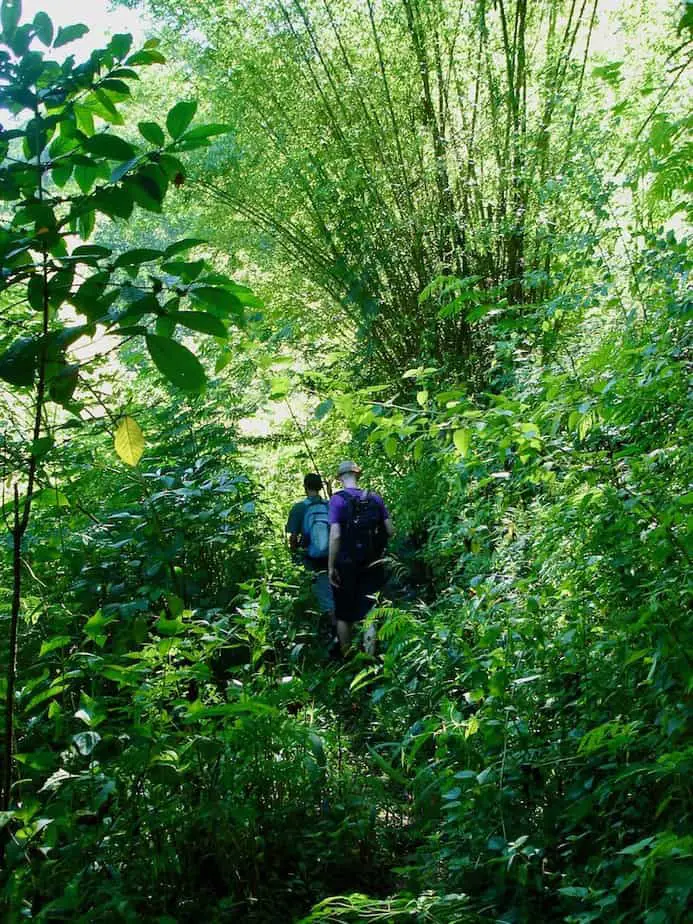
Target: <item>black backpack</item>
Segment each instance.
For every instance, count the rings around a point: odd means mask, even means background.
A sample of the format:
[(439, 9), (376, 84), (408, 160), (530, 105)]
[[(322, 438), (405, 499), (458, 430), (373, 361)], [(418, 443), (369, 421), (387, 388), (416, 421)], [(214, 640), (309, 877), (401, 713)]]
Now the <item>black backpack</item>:
[(374, 498), (366, 492), (362, 497), (357, 497), (346, 491), (339, 492), (346, 502), (347, 508), (347, 516), (342, 528), (339, 555), (340, 562), (359, 567), (367, 567), (382, 558), (386, 545), (386, 536), (382, 508)]

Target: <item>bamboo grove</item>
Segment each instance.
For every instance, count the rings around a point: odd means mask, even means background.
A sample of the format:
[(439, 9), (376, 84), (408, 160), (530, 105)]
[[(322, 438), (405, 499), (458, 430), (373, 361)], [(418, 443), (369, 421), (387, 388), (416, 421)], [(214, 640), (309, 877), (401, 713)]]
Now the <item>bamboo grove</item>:
[[(688, 0), (126, 0), (83, 7), (93, 31), (55, 3), (38, 12), (15, 0), (0, 5), (0, 706), (0, 909), (7, 922), (316, 924), (526, 922), (684, 924), (693, 898), (691, 691), (691, 253), (693, 4)], [(337, 661), (309, 570), (287, 547), (287, 514), (301, 495), (304, 474), (317, 471), (328, 489), (346, 458), (363, 467), (363, 485), (383, 495), (396, 530), (387, 550), (388, 580), (347, 657)]]

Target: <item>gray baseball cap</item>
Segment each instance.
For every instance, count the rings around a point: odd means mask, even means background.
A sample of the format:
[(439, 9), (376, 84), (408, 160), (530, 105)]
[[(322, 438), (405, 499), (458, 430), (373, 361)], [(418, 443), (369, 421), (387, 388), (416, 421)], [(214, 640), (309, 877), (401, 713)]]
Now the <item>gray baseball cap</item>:
[(347, 473), (352, 473), (358, 475), (362, 473), (361, 467), (353, 461), (347, 460), (340, 463), (337, 470), (337, 477), (341, 476)]

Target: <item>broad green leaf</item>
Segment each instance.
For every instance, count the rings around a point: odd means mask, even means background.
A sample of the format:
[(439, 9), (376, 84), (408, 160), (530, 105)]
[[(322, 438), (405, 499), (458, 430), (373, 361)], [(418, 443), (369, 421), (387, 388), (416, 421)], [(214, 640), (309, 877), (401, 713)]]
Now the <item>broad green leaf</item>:
[(51, 370), (48, 391), (50, 399), (56, 403), (64, 405), (70, 402), (78, 383), (79, 375), (79, 364), (71, 364), (63, 361), (55, 365), (59, 368)]
[(52, 47), (58, 48), (79, 39), (89, 32), (89, 28), (83, 24), (76, 24), (65, 27), (60, 27)]
[(270, 383), (270, 398), (273, 400), (279, 400), (285, 398), (288, 394), (291, 388), (291, 379), (286, 376), (280, 376), (272, 379)]
[(179, 185), (184, 182), (187, 174), (184, 166), (178, 158), (168, 153), (164, 153), (159, 156), (158, 164), (165, 173), (169, 181), (174, 181)]
[(572, 898), (587, 899), (590, 893), (588, 887), (568, 886), (557, 889), (558, 893), (564, 896)]
[(91, 200), (96, 208), (101, 212), (112, 218), (116, 218), (128, 219), (132, 213), (134, 205), (134, 198), (130, 189), (123, 186), (120, 188), (101, 188), (95, 191)]
[(137, 465), (144, 451), (145, 445), (143, 432), (135, 420), (130, 417), (125, 417), (120, 423), (116, 431), (114, 441), (115, 449), (120, 458), (128, 465), (133, 466)]
[(96, 727), (106, 719), (107, 713), (103, 706), (94, 698), (82, 691), (80, 694), (80, 708), (75, 712), (74, 717), (85, 723), (88, 727), (92, 728)]
[(456, 448), (462, 457), (466, 456), (469, 450), (471, 439), (471, 431), (467, 428), (461, 428), (454, 431), (453, 436), (453, 441)]
[(167, 593), (165, 597), (169, 612), (174, 617), (180, 616), (183, 612), (185, 607), (182, 599), (175, 594), (171, 593)]
[(90, 192), (99, 174), (98, 166), (94, 163), (93, 165), (81, 164), (77, 164), (74, 168), (74, 178), (83, 193), (86, 194)]
[(52, 751), (46, 749), (39, 751), (15, 754), (15, 760), (21, 764), (33, 770), (41, 771), (45, 771), (55, 766), (60, 755)]
[(655, 836), (650, 836), (639, 840), (639, 841), (624, 848), (617, 852), (622, 855), (634, 855), (642, 852), (646, 849), (650, 847), (655, 840)]
[(116, 664), (102, 666), (101, 671), (102, 676), (114, 681), (120, 685), (132, 686), (136, 686), (140, 683), (134, 668), (125, 668)]
[(155, 324), (155, 331), (157, 335), (168, 338), (172, 337), (176, 327), (175, 319), (170, 315), (158, 317)]
[(104, 258), (111, 257), (112, 251), (110, 248), (100, 245), (81, 245), (73, 249), (71, 256), (87, 262)]
[(189, 311), (180, 311), (171, 314), (171, 317), (176, 323), (193, 330), (212, 335), (224, 339), (228, 337), (228, 332), (223, 322), (219, 319), (205, 312)]
[(114, 101), (121, 101), (132, 94), (128, 85), (125, 81), (115, 78), (110, 77), (101, 81), (99, 86), (101, 90), (108, 91), (111, 97)]
[(482, 305), (478, 305), (471, 308), (467, 313), (467, 320), (473, 322), (481, 319), (492, 313), (498, 314), (502, 314), (502, 310), (493, 304), (486, 304)]
[(226, 703), (215, 705), (205, 706), (198, 700), (190, 704), (188, 711), (184, 717), (185, 721), (199, 721), (209, 718), (216, 718), (237, 717), (245, 715), (263, 715), (278, 716), (278, 710), (269, 704), (255, 699), (248, 699), (237, 703)]
[(236, 296), (224, 288), (213, 286), (198, 286), (189, 290), (189, 295), (192, 300), (218, 310), (226, 314), (233, 314), (238, 317), (242, 316), (242, 306)]
[(18, 26), (21, 16), (21, 0), (3, 0), (0, 10), (0, 19), (4, 35), (5, 41), (10, 42)]
[(326, 399), (319, 404), (316, 408), (314, 413), (316, 418), (319, 420), (323, 419), (334, 407), (334, 402), (330, 399)]
[(234, 298), (243, 306), (259, 308), (265, 307), (262, 299), (255, 295), (251, 289), (247, 287), (231, 281), (224, 281), (223, 276), (219, 284), (227, 286)]
[(156, 335), (149, 334), (146, 338), (147, 345), (151, 358), (158, 369), (171, 383), (185, 391), (199, 393), (204, 389), (206, 380), (204, 369), (197, 357), (181, 344), (176, 341)]
[(44, 307), (44, 280), (43, 275), (36, 273), (30, 277), (27, 286), (27, 299), (31, 307), (36, 311), (42, 311)]
[(37, 36), (42, 43), (47, 46), (51, 45), (53, 39), (54, 31), (53, 23), (47, 13), (43, 12), (38, 12), (35, 16), (33, 22), (34, 27)]
[(174, 261), (162, 263), (162, 270), (168, 274), (176, 276), (186, 283), (190, 283), (194, 281), (206, 267), (206, 263), (204, 260), (192, 261)]
[(224, 349), (218, 356), (215, 365), (215, 373), (219, 374), (225, 368), (230, 364), (232, 357), (231, 351), (228, 349)]
[(147, 50), (143, 49), (136, 52), (126, 59), (125, 63), (130, 66), (142, 65), (161, 64), (166, 63), (166, 58), (159, 52), (155, 50)]
[(52, 448), (54, 444), (54, 440), (52, 436), (47, 436), (45, 437), (41, 437), (33, 441), (31, 445), (31, 455), (37, 458), (43, 458)]
[(162, 256), (162, 251), (151, 248), (139, 248), (124, 252), (116, 260), (114, 266), (119, 267), (139, 266), (144, 263), (156, 260)]
[(185, 251), (201, 245), (207, 243), (204, 239), (183, 239), (168, 246), (165, 251), (165, 256), (168, 260), (173, 256)]
[(28, 712), (37, 706), (58, 695), (66, 689), (67, 683), (59, 682), (47, 689), (35, 695), (28, 701), (24, 707), (24, 711)]
[(39, 491), (33, 495), (33, 504), (37, 507), (49, 510), (66, 508), (70, 506), (69, 500), (64, 493), (55, 488), (49, 487)]
[(180, 138), (186, 130), (191, 122), (197, 109), (197, 101), (180, 101), (170, 109), (166, 118), (166, 123), (167, 129), (170, 135), (174, 140)]
[(66, 185), (72, 174), (74, 166), (72, 162), (67, 162), (54, 167), (51, 172), (52, 179), (60, 189)]
[(138, 129), (143, 138), (152, 144), (158, 147), (162, 147), (165, 143), (165, 136), (163, 131), (159, 125), (153, 122), (138, 122)]
[(162, 170), (155, 165), (149, 164), (137, 170), (137, 173), (126, 176), (123, 182), (123, 188), (128, 190), (136, 204), (148, 211), (156, 213), (162, 213), (162, 202), (165, 196), (168, 184), (168, 179)]
[(118, 60), (122, 60), (129, 54), (133, 41), (133, 35), (125, 33), (119, 33), (112, 36), (108, 44), (108, 51)]
[(155, 622), (154, 627), (157, 632), (162, 635), (168, 637), (180, 634), (185, 630), (185, 625), (180, 618), (169, 619), (163, 616)]
[(94, 114), (106, 121), (116, 125), (124, 125), (124, 120), (118, 111), (116, 106), (107, 93), (96, 88), (88, 99), (88, 104)]
[(176, 149), (179, 151), (192, 151), (209, 146), (210, 139), (223, 134), (227, 134), (230, 130), (229, 126), (218, 124), (199, 126), (184, 134), (176, 143)]
[(181, 141), (183, 143), (194, 141), (201, 141), (216, 136), (227, 133), (231, 131), (231, 126), (224, 124), (214, 123), (197, 126), (182, 136)]
[(83, 144), (84, 149), (90, 154), (99, 157), (103, 157), (111, 160), (128, 161), (134, 158), (137, 152), (133, 145), (121, 138), (115, 135), (107, 133), (100, 133), (92, 136), (86, 139)]
[(37, 364), (37, 342), (31, 338), (18, 338), (0, 357), (0, 378), (14, 385), (27, 387), (33, 385)]
[(56, 636), (42, 643), (39, 653), (39, 658), (57, 649), (65, 647), (73, 642), (71, 636)]
[(73, 105), (73, 110), (76, 120), (78, 129), (88, 136), (93, 135), (95, 130), (94, 117), (93, 111), (86, 105), (75, 102)]
[[(33, 28), (31, 23), (26, 23), (17, 27), (13, 34), (10, 42), (10, 46), (15, 55), (19, 58), (27, 56), (33, 35)], [(33, 59), (29, 58), (30, 62)]]

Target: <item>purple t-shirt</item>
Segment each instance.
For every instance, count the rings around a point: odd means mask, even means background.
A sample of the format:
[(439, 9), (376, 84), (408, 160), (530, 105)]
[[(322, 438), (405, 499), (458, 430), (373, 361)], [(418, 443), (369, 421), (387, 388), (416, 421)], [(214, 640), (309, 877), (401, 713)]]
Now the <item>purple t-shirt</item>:
[[(340, 493), (336, 493), (330, 498), (329, 505), (329, 525), (337, 523), (345, 525), (347, 517), (347, 503), (344, 497)], [(389, 519), (389, 513), (382, 498), (377, 494), (373, 492), (368, 492), (360, 488), (346, 488), (345, 491), (357, 498), (362, 498), (368, 493), (380, 508), (383, 516), (383, 521)]]

